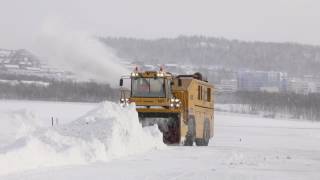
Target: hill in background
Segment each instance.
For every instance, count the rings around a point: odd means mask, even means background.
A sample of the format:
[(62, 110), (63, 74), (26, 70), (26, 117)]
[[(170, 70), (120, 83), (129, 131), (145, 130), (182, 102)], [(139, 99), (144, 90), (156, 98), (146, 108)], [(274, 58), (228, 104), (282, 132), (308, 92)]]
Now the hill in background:
[(172, 39), (165, 38), (150, 40), (130, 38), (113, 38), (111, 37), (101, 38), (102, 42), (115, 49), (121, 58), (153, 64), (161, 64), (170, 63), (185, 64), (205, 66), (210, 65), (221, 66), (226, 68), (230, 68), (234, 70), (244, 69), (268, 71), (276, 71), (287, 72), (288, 75), (295, 76), (309, 75), (320, 76), (320, 46), (305, 45), (292, 43), (249, 42), (234, 40), (229, 40), (222, 38), (218, 38), (198, 36), (180, 36)]

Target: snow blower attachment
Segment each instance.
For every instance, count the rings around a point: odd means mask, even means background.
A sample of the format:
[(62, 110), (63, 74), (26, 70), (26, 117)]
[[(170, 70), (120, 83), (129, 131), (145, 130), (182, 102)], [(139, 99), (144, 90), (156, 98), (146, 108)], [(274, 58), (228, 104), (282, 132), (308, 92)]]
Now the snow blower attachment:
[[(193, 145), (194, 141), (199, 146), (207, 146), (211, 137), (213, 136), (213, 115), (214, 109), (213, 90), (213, 86), (203, 79), (201, 73), (196, 73), (192, 75), (181, 75), (175, 76), (168, 72), (165, 72), (161, 67), (160, 71), (147, 71), (141, 72), (136, 68), (131, 74), (130, 76), (123, 76), (120, 80), (120, 93), (121, 91), (120, 103), (124, 105), (134, 102), (139, 116), (140, 123), (144, 126), (149, 126), (157, 124), (160, 130), (163, 134), (163, 141), (167, 144), (176, 144)], [(130, 87), (124, 89), (124, 79), (130, 79)]]

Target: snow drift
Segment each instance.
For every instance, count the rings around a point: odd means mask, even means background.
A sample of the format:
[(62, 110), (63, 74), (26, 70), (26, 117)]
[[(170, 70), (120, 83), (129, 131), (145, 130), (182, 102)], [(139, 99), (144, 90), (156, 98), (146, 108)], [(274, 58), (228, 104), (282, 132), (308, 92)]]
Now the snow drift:
[(4, 147), (0, 149), (0, 174), (6, 174), (40, 167), (59, 166), (65, 165), (84, 164), (100, 161), (107, 161), (112, 159), (148, 151), (153, 149), (157, 149), (165, 147), (162, 141), (162, 135), (156, 126), (142, 128), (138, 120), (138, 116), (134, 105), (127, 107), (121, 107), (117, 104), (109, 102), (103, 102), (99, 106), (82, 117), (68, 124), (46, 129), (39, 129), (28, 135), (19, 139), (9, 146)]
[(13, 142), (22, 137), (26, 136), (26, 134), (30, 134), (31, 133), (43, 125), (39, 119), (39, 117), (31, 111), (30, 111), (26, 109), (20, 109), (18, 110), (10, 110), (6, 111), (0, 110), (0, 118), (1, 122), (0, 127), (0, 148), (9, 144)]

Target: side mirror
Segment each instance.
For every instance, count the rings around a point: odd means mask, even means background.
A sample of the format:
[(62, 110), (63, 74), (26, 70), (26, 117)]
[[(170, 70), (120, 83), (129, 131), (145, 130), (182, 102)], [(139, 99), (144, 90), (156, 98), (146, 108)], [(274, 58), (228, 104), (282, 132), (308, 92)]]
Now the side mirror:
[(122, 87), (123, 85), (123, 79), (121, 77), (119, 85)]

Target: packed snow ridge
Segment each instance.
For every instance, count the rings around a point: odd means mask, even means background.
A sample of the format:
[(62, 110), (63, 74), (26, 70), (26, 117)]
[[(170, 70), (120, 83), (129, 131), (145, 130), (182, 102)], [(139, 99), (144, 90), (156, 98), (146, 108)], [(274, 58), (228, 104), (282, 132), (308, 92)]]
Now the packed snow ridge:
[(0, 147), (0, 175), (6, 174), (42, 167), (46, 167), (81, 164), (85, 164), (100, 161), (106, 161), (121, 157), (144, 152), (154, 149), (160, 149), (165, 147), (162, 140), (162, 135), (156, 126), (147, 127), (143, 128), (139, 122), (137, 113), (133, 104), (127, 107), (122, 107), (118, 104), (110, 102), (103, 102), (94, 109), (82, 117), (77, 120), (73, 121), (68, 124), (57, 126), (50, 128), (41, 128), (25, 134), (23, 137), (20, 137), (11, 144), (4, 147)]

